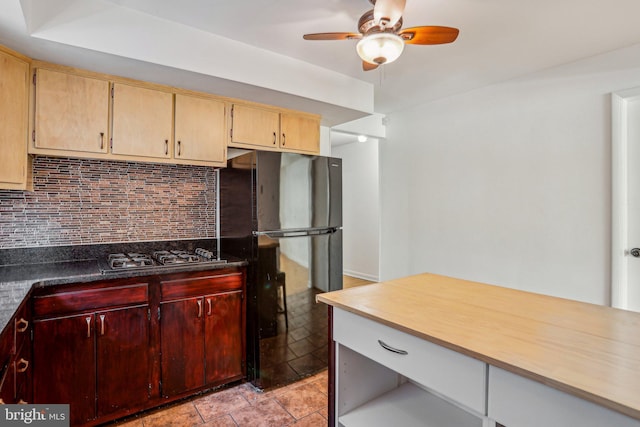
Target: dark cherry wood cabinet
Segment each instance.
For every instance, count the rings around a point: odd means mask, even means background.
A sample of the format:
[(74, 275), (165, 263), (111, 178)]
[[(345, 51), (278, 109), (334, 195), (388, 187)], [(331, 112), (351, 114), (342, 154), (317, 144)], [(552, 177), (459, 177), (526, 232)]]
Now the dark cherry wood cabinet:
[(243, 301), (243, 292), (235, 291), (205, 297), (207, 312), (204, 335), (205, 341), (205, 383), (210, 384), (218, 384), (229, 379), (237, 379), (243, 376), (245, 355), (244, 341), (244, 331), (242, 327), (244, 318)]
[[(150, 308), (148, 302), (148, 283), (125, 283), (113, 286), (93, 288), (89, 285), (78, 285), (53, 294), (35, 295), (34, 300), (34, 403), (70, 403), (71, 425), (81, 425), (114, 413), (124, 414), (145, 405), (149, 401), (150, 379), (149, 347), (150, 341)], [(118, 291), (127, 295), (128, 299), (118, 299)]]
[(230, 267), (211, 271), (179, 273), (36, 288), (25, 306), (32, 311), (14, 320), (15, 333), (0, 335), (0, 364), (0, 397), (6, 403), (27, 402), (41, 404), (70, 403), (71, 426), (92, 426), (148, 409), (204, 390), (245, 378), (246, 345), (245, 306), (246, 275), (244, 267)]
[(0, 337), (0, 354), (3, 358), (0, 362), (0, 403), (12, 404), (19, 403), (32, 403), (32, 355), (30, 338), (31, 334), (31, 318), (28, 300), (21, 304), (15, 315), (11, 318), (5, 330)]
[(162, 392), (165, 397), (179, 396), (190, 391), (221, 384), (243, 378), (244, 372), (245, 350), (244, 317), (244, 278), (242, 273), (230, 273), (223, 276), (203, 276), (195, 278), (179, 278), (163, 281), (161, 285), (162, 299), (160, 313), (162, 384)]
[(36, 320), (34, 324), (34, 402), (38, 403), (57, 404), (62, 403), (70, 405), (70, 419), (71, 425), (80, 425), (95, 418), (95, 405), (96, 387), (94, 338), (92, 316), (85, 314), (45, 320)]
[(99, 418), (117, 411), (127, 410), (144, 405), (150, 399), (150, 354), (149, 350), (150, 332), (150, 310), (147, 304), (140, 306), (99, 312), (94, 315), (94, 323), (96, 327), (97, 401), (97, 417)]

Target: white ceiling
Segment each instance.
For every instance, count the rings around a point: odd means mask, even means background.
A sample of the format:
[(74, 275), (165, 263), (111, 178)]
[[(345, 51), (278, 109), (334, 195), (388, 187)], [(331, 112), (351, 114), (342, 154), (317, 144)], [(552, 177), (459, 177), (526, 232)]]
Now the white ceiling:
[[(355, 51), (355, 41), (304, 41), (301, 35), (316, 32), (357, 31), (356, 24), (360, 16), (372, 6), (366, 0), (0, 0), (0, 43), (41, 59), (154, 81), (185, 86), (232, 96), (317, 111), (326, 116), (325, 125), (332, 125), (357, 118), (372, 112), (389, 113), (428, 101), (470, 90), (553, 66), (640, 43), (640, 1), (633, 0), (407, 0), (403, 26), (443, 25), (460, 28), (458, 40), (452, 44), (436, 46), (407, 46), (399, 60), (373, 71), (364, 72)], [(224, 82), (240, 83), (225, 90)]]

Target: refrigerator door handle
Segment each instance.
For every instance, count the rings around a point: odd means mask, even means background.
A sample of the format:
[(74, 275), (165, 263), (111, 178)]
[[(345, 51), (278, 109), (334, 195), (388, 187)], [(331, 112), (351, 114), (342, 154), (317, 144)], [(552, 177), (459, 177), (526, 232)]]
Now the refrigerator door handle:
[(293, 237), (312, 236), (321, 235), (332, 234), (336, 232), (338, 228), (336, 227), (325, 227), (321, 228), (313, 228), (291, 229), (284, 230), (264, 231), (254, 231), (251, 233), (255, 236), (266, 236), (272, 238), (282, 238)]

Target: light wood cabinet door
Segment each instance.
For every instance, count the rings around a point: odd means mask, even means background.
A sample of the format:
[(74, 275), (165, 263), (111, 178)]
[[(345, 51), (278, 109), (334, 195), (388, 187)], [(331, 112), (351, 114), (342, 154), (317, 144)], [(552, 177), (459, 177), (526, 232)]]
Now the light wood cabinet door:
[(281, 132), (280, 147), (284, 150), (302, 151), (306, 152), (315, 153), (319, 153), (319, 142), (320, 138), (319, 127), (319, 120), (312, 117), (287, 113), (281, 113)]
[(0, 188), (17, 189), (25, 189), (26, 185), (28, 160), (27, 149), (28, 121), (28, 97), (29, 63), (4, 52), (0, 51), (0, 115), (2, 122), (0, 129)]
[(225, 102), (180, 94), (176, 94), (175, 105), (175, 138), (174, 155), (176, 159), (212, 162), (220, 164), (224, 163), (226, 146), (225, 141), (226, 131)]
[(243, 105), (234, 104), (232, 114), (232, 129), (231, 142), (248, 145), (275, 148), (279, 148), (279, 113), (276, 111)]
[(118, 83), (113, 84), (113, 111), (112, 154), (125, 156), (155, 158), (171, 158), (171, 154), (173, 123), (173, 93)]
[(108, 149), (107, 143), (109, 96), (109, 81), (45, 69), (38, 69), (35, 84), (36, 95), (35, 100), (35, 133), (34, 148), (39, 149), (64, 150), (74, 152), (97, 153), (106, 153)]

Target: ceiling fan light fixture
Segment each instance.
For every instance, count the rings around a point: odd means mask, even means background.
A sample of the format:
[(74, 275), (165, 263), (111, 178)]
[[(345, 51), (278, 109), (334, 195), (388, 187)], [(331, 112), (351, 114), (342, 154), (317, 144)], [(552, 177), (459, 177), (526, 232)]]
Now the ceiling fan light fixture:
[(362, 60), (369, 63), (378, 65), (390, 63), (396, 60), (401, 54), (404, 48), (404, 40), (399, 36), (393, 33), (387, 32), (380, 32), (367, 35), (358, 42), (356, 48), (358, 54)]

